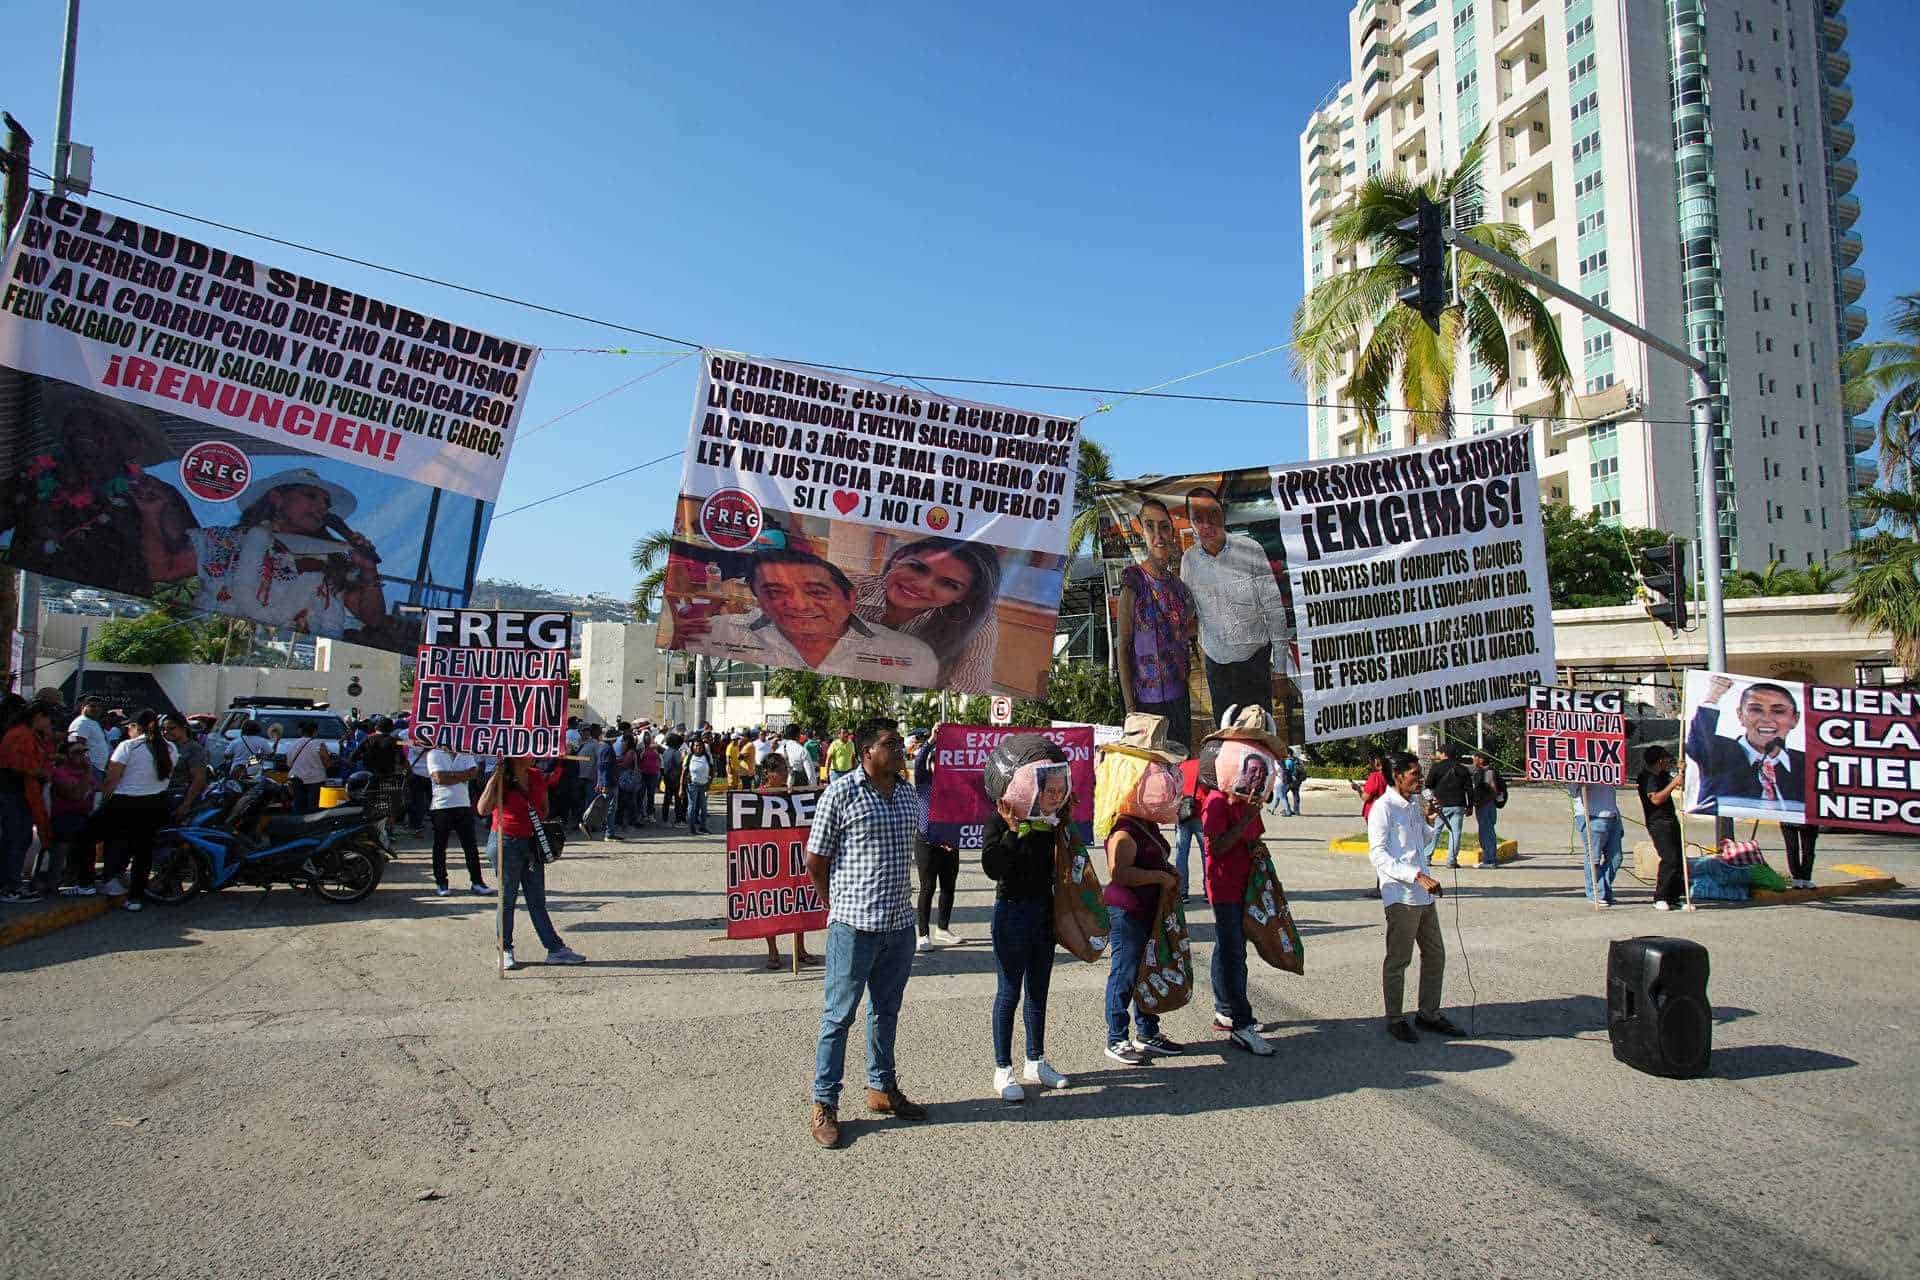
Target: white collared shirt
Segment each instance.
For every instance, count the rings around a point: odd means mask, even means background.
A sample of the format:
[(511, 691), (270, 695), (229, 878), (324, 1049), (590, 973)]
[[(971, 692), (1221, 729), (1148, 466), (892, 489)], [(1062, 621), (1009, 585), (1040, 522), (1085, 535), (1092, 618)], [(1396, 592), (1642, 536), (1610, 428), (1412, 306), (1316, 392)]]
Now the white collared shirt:
[(1246, 535), (1229, 533), (1218, 557), (1209, 555), (1198, 542), (1183, 553), (1179, 577), (1196, 598), (1202, 652), (1217, 665), (1245, 661), (1263, 646), (1272, 644), (1271, 661), (1274, 671), (1283, 670), (1290, 646), (1289, 630), (1283, 602), (1269, 561), (1258, 543)]
[(920, 687), (933, 687), (938, 681), (936, 656), (925, 642), (850, 615), (843, 635), (817, 665), (808, 663), (766, 614), (757, 609), (745, 614), (725, 614), (713, 619), (707, 640), (699, 647), (709, 655), (771, 666)]
[(1408, 800), (1392, 784), (1373, 805), (1367, 819), (1370, 860), (1376, 872), (1384, 905), (1427, 905), (1433, 902), (1433, 896), (1417, 882), (1417, 877), (1425, 870), (1428, 842), (1435, 829), (1425, 818), (1420, 799)]

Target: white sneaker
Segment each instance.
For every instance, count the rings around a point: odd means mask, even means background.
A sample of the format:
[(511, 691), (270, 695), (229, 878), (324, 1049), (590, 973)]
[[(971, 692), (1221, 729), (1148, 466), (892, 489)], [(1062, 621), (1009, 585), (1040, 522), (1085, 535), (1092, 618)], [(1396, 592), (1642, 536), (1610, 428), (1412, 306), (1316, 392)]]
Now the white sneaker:
[(1256, 1056), (1272, 1056), (1275, 1051), (1269, 1043), (1250, 1027), (1244, 1027), (1233, 1032), (1230, 1037), (1231, 1042)]
[(436, 895), (440, 897), (450, 896), (452, 891), (449, 886), (444, 885), (436, 886)]
[(1655, 910), (1664, 912), (1672, 910), (1670, 904), (1664, 900), (1658, 900), (1653, 904)]
[(136, 899), (129, 899), (123, 903), (123, 910), (130, 912), (138, 912), (143, 909), (143, 905), (141, 901)]
[(1070, 1082), (1056, 1070), (1043, 1058), (1038, 1060), (1026, 1059), (1023, 1078), (1025, 1083), (1052, 1089), (1066, 1088)]
[(932, 941), (942, 946), (960, 945), (964, 939), (945, 928), (936, 927), (931, 930), (930, 936)]
[(926, 953), (930, 952), (932, 948), (930, 938), (925, 933), (917, 936), (916, 949), (916, 953)]
[(1009, 1066), (1004, 1068), (996, 1068), (994, 1076), (994, 1088), (1002, 1100), (1009, 1103), (1022, 1102), (1025, 1098), (1025, 1091), (1015, 1078), (1013, 1068)]
[(105, 885), (101, 887), (100, 892), (106, 896), (124, 896), (126, 892), (124, 884), (117, 877), (107, 881)]
[(503, 971), (517, 971), (521, 966), (511, 949), (506, 949), (501, 954), (501, 967)]

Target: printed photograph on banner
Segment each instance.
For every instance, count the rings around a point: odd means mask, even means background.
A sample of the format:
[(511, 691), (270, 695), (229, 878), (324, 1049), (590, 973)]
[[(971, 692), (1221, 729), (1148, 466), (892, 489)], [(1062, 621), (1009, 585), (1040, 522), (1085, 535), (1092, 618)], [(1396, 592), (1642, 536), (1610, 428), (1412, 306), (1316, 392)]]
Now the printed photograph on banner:
[(1292, 580), (1301, 651), (1301, 683), (1308, 740), (1349, 737), (1522, 705), (1531, 685), (1551, 683), (1554, 671), (1551, 607), (1532, 427), (1522, 427), (1353, 457), (1275, 467), (1272, 483)]
[(1124, 709), (1167, 717), (1172, 738), (1190, 746), (1218, 727), (1220, 714), (1229, 708), (1258, 705), (1274, 713), (1283, 738), (1299, 732), (1298, 649), (1294, 639), (1291, 587), (1268, 471), (1264, 468), (1151, 477), (1101, 486), (1099, 547), (1108, 578), (1109, 626)]
[(1885, 688), (1808, 686), (1806, 735), (1809, 819), (1815, 825), (1920, 836), (1920, 692)]
[(1806, 761), (1806, 687), (1802, 682), (1689, 670), (1685, 680), (1685, 804), (1687, 813), (1805, 823), (1809, 776)]
[(1044, 694), (1066, 562), (1065, 551), (1078, 453), (1078, 424), (767, 361), (710, 354), (703, 368), (665, 580), (660, 646), (745, 663), (960, 692), (1040, 697)]
[[(397, 607), (462, 605), (470, 589), (538, 350), (37, 191), (6, 250), (7, 305), (0, 307), (0, 364), (35, 376), (0, 491), (0, 534), (12, 564), (50, 576), (277, 627), (412, 654), (419, 630)], [(112, 278), (77, 263), (115, 262)]]

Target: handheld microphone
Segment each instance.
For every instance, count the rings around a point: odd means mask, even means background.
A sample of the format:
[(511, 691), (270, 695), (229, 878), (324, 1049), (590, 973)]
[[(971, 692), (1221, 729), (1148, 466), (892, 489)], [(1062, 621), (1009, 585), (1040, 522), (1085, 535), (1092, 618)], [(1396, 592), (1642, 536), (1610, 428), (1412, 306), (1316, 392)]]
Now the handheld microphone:
[(357, 544), (365, 555), (375, 564), (381, 563), (381, 557), (368, 541), (360, 538), (338, 515), (329, 514), (324, 521), (324, 527), (338, 534), (344, 539)]

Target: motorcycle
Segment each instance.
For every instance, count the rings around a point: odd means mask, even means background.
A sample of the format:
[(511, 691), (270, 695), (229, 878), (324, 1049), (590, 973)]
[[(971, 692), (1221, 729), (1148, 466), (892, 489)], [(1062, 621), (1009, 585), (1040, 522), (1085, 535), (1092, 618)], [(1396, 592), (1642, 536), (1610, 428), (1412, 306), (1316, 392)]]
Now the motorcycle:
[(146, 896), (163, 905), (179, 905), (203, 892), (243, 883), (267, 889), (284, 882), (336, 903), (360, 902), (374, 891), (394, 854), (386, 834), (382, 806), (368, 794), (373, 775), (358, 772), (347, 781), (347, 805), (303, 815), (287, 812), (291, 790), (267, 776), (258, 759), (235, 765), (230, 775), (210, 789), (184, 823), (160, 830)]

